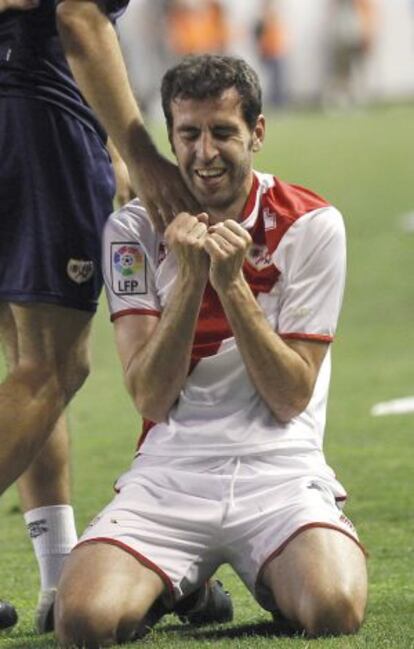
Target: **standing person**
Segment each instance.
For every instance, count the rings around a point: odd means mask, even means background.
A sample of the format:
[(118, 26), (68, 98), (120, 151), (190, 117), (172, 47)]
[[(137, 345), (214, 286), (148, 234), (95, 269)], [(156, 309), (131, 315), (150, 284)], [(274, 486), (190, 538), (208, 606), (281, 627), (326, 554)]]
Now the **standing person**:
[(20, 476), (18, 484), (25, 520), (40, 568), (41, 588), (37, 613), (37, 629), (44, 632), (51, 626), (50, 611), (62, 563), (77, 539), (73, 512), (70, 502), (67, 425), (63, 410), (87, 376), (89, 364), (88, 342), (91, 322), (102, 283), (100, 268), (100, 236), (105, 221), (113, 208), (114, 178), (103, 130), (77, 89), (64, 57), (55, 26), (55, 6), (53, 0), (26, 2), (19, 0), (0, 0), (0, 138), (3, 154), (0, 164), (0, 244), (2, 261), (0, 276), (0, 334), (7, 364), (7, 376), (0, 386), (1, 492)]
[(229, 36), (229, 30), (224, 8), (220, 0), (205, 0), (201, 3), (190, 0), (170, 0), (165, 9), (166, 34), (168, 47), (171, 55), (176, 61), (184, 55), (203, 53), (224, 53), (227, 48)]
[[(0, 493), (17, 479), (26, 523), (40, 568), (41, 588), (37, 613), (37, 629), (42, 632), (53, 627), (52, 607), (62, 564), (77, 539), (73, 511), (69, 503), (68, 435), (64, 410), (89, 373), (89, 339), (91, 324), (101, 287), (101, 234), (104, 223), (113, 208), (114, 176), (106, 145), (106, 134), (77, 87), (66, 61), (57, 30), (54, 0), (0, 0), (0, 146), (4, 154), (0, 162), (0, 250), (2, 261), (0, 276), (0, 334), (7, 363), (7, 376), (0, 386)], [(109, 3), (105, 18), (111, 26), (127, 4), (127, 0)], [(3, 619), (8, 623), (10, 610), (5, 604), (0, 610), (0, 627)], [(141, 152), (143, 156), (156, 155), (155, 149)], [(112, 148), (118, 168), (123, 163)]]
[(262, 0), (258, 20), (255, 27), (255, 35), (259, 57), (265, 71), (266, 77), (266, 86), (265, 101), (276, 107), (281, 107), (286, 103), (287, 99), (286, 66), (286, 61), (288, 50), (288, 40), (286, 28), (279, 4), (276, 0)]
[(56, 610), (56, 628), (61, 645), (94, 648), (132, 639), (158, 597), (169, 607), (196, 588), (220, 565), (229, 562), (263, 608), (280, 615), (309, 635), (355, 633), (363, 620), (367, 587), (365, 558), (354, 527), (341, 511), (346, 493), (325, 460), (322, 447), (330, 372), (330, 351), (342, 299), (345, 273), (345, 236), (341, 214), (323, 198), (299, 186), (287, 184), (272, 175), (253, 171), (252, 158), (264, 142), (265, 120), (261, 112), (261, 92), (256, 73), (240, 59), (209, 55), (187, 58), (166, 73), (162, 85), (162, 98), (170, 142), (183, 178), (205, 212), (178, 214), (162, 235), (158, 234), (138, 200), (111, 216), (104, 233), (104, 275), (116, 340), (128, 390), (144, 420), (143, 433), (132, 467), (117, 481), (115, 498), (90, 525), (66, 563), (59, 586)]
[(330, 34), (330, 52), (328, 58), (330, 64), (328, 82), (325, 94), (326, 103), (339, 107), (348, 107), (362, 103), (366, 100), (366, 89), (365, 68), (367, 60), (375, 41), (377, 28), (377, 18), (375, 6), (372, 0), (333, 0), (331, 10), (329, 34)]

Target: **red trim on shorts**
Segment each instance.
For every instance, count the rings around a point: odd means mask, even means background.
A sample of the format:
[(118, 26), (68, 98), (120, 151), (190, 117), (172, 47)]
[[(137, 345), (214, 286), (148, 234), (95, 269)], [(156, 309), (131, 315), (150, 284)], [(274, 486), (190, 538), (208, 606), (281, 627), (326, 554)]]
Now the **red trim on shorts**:
[(110, 317), (111, 323), (120, 317), (128, 315), (147, 315), (159, 317), (161, 316), (161, 312), (157, 310), (153, 310), (140, 308), (130, 308), (113, 313)]
[(259, 570), (255, 585), (255, 589), (257, 589), (259, 580), (261, 580), (263, 572), (269, 562), (281, 554), (283, 551), (292, 540), (305, 531), (312, 528), (322, 528), (335, 530), (343, 534), (355, 542), (356, 544), (361, 550), (366, 557), (368, 557), (368, 553), (362, 544), (358, 540), (358, 539), (349, 532), (339, 527), (329, 523), (319, 522), (315, 522), (306, 524), (300, 527), (294, 532), (274, 551), (265, 560)]
[(78, 543), (74, 549), (76, 549), (83, 545), (94, 543), (104, 543), (116, 546), (130, 554), (146, 567), (154, 572), (162, 579), (174, 600), (174, 590), (172, 582), (166, 573), (149, 559), (122, 542), (108, 537), (94, 537), (96, 538), (87, 539)]
[(333, 342), (334, 338), (333, 336), (320, 334), (316, 334), (294, 333), (279, 333), (279, 336), (283, 339), (311, 340), (323, 342)]

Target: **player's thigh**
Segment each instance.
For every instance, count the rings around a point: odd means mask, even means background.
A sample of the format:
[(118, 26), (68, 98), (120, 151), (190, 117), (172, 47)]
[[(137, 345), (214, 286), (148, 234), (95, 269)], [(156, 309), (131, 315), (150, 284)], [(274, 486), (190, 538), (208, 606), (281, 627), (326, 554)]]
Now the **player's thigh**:
[(298, 618), (298, 610), (304, 602), (309, 602), (315, 607), (326, 607), (327, 603), (340, 605), (344, 600), (353, 602), (356, 611), (361, 618), (365, 608), (367, 593), (366, 559), (361, 546), (352, 538), (338, 530), (317, 526), (304, 530), (288, 543), (281, 553), (270, 561), (264, 569), (262, 577), (263, 581), (272, 591), (278, 609), (293, 620)]
[(59, 584), (56, 611), (56, 619), (58, 627), (68, 627), (77, 620), (87, 620), (96, 624), (101, 620), (107, 620), (110, 626), (116, 626), (121, 619), (130, 616), (137, 620), (141, 619), (155, 600), (163, 591), (165, 587), (160, 576), (140, 563), (137, 558), (122, 548), (105, 542), (83, 543), (75, 549), (65, 562), (63, 573)]
[(27, 380), (32, 380), (38, 383), (43, 383), (53, 376), (67, 400), (81, 387), (89, 372), (89, 340), (93, 314), (89, 312), (50, 304), (10, 304), (15, 328), (17, 341), (17, 368)]

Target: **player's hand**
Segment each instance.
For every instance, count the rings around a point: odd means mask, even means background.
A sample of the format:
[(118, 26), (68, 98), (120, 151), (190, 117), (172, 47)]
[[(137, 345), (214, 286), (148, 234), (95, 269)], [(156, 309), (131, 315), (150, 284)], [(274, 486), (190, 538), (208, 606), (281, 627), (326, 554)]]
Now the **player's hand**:
[(39, 6), (40, 0), (0, 0), (0, 13), (7, 10), (17, 10), (26, 11), (34, 9)]
[(139, 164), (129, 167), (132, 183), (149, 214), (152, 221), (159, 231), (163, 231), (179, 212), (189, 212), (193, 214), (200, 212), (200, 207), (187, 189), (176, 165), (160, 154), (153, 146), (140, 155)]
[(250, 235), (241, 225), (232, 219), (228, 219), (223, 222), (210, 226), (208, 230), (208, 234), (204, 240), (204, 247), (210, 258), (210, 265), (209, 276), (210, 282), (217, 292), (224, 290), (231, 284), (242, 277), (242, 268), (245, 257), (252, 242)]
[(165, 236), (166, 242), (170, 250), (173, 251), (177, 259), (180, 270), (184, 272), (190, 279), (205, 285), (208, 277), (209, 259), (207, 254), (204, 249), (204, 242), (208, 229), (208, 216), (205, 212), (194, 216), (186, 212), (180, 212), (168, 226), (165, 231)]

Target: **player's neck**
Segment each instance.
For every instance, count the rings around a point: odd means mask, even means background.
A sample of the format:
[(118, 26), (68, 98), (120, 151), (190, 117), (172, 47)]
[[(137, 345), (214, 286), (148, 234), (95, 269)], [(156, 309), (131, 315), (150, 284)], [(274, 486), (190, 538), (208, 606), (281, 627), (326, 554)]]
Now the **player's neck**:
[(246, 203), (247, 198), (248, 194), (243, 193), (232, 204), (226, 207), (220, 208), (211, 208), (207, 210), (210, 217), (210, 223), (215, 224), (230, 219), (234, 220), (239, 222), (243, 220), (243, 209)]

